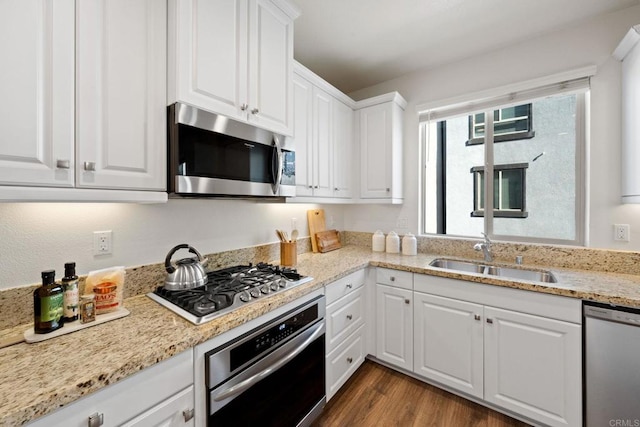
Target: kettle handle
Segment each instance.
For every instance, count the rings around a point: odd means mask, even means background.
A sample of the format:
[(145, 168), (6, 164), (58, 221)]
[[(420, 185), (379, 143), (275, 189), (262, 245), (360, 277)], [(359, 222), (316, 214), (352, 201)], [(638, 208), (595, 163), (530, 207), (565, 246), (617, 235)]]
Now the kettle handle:
[(199, 252), (194, 248), (187, 244), (180, 244), (171, 249), (167, 255), (165, 259), (165, 268), (168, 273), (171, 274), (177, 269), (171, 264), (171, 258), (178, 250), (183, 249), (188, 249), (189, 251), (197, 256), (199, 262), (203, 262), (203, 258)]

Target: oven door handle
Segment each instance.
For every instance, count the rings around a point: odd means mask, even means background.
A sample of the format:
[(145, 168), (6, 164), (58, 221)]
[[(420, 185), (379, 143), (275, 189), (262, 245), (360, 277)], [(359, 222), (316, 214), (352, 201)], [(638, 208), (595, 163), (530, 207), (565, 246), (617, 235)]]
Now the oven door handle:
[(217, 393), (213, 398), (216, 401), (222, 401), (230, 397), (241, 393), (255, 384), (262, 380), (282, 367), (297, 356), (311, 344), (315, 340), (324, 333), (324, 322), (321, 322), (304, 332), (311, 333), (300, 345), (268, 367), (256, 374), (230, 387), (224, 389)]

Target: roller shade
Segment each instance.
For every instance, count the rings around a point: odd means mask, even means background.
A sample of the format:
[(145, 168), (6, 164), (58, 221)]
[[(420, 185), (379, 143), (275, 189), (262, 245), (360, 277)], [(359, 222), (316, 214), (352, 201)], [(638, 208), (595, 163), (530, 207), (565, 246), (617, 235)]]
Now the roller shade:
[(475, 112), (491, 110), (498, 107), (502, 108), (557, 94), (581, 92), (590, 88), (590, 76), (595, 75), (596, 67), (591, 66), (572, 71), (490, 90), (466, 95), (460, 97), (418, 105), (416, 108), (419, 113), (419, 122), (438, 121)]

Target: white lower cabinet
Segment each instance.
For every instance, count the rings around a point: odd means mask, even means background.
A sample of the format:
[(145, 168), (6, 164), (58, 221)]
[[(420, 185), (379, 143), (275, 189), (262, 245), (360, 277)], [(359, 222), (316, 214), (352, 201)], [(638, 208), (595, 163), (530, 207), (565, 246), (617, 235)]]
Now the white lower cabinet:
[(365, 275), (365, 270), (359, 270), (326, 286), (326, 335), (326, 392), (328, 401), (349, 378), (363, 362), (366, 354), (365, 345), (365, 324), (366, 302), (364, 289)]
[(412, 304), (413, 294), (410, 290), (383, 285), (378, 283), (376, 287), (376, 357), (381, 360), (404, 369), (413, 370), (413, 308)]
[(581, 426), (582, 397), (581, 392), (581, 326), (576, 324), (490, 307), (485, 307), (485, 400), (517, 413), (552, 426)]
[(481, 320), (484, 308), (480, 305), (416, 292), (414, 298), (414, 328), (415, 332), (414, 353), (414, 372), (425, 377), (480, 398), (483, 398), (483, 325)]
[(485, 401), (490, 404), (549, 426), (580, 426), (582, 422), (582, 389), (581, 300), (430, 276), (415, 275), (414, 311), (415, 347), (413, 372), (425, 378)]
[(193, 350), (191, 349), (155, 365), (117, 383), (104, 388), (31, 423), (30, 427), (87, 427), (91, 417), (102, 419), (102, 426), (162, 426), (166, 427), (193, 426), (194, 390)]

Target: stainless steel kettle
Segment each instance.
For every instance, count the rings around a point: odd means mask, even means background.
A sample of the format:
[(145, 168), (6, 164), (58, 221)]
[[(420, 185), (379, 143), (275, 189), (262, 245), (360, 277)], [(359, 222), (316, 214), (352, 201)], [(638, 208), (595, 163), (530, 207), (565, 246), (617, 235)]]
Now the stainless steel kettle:
[[(168, 290), (182, 290), (195, 288), (206, 284), (208, 279), (202, 264), (205, 260), (196, 249), (187, 244), (181, 244), (171, 249), (167, 255), (165, 261), (165, 268), (168, 274), (165, 279), (164, 288)], [(179, 249), (186, 249), (197, 256), (197, 258), (184, 258), (177, 261), (172, 265), (171, 258)]]

